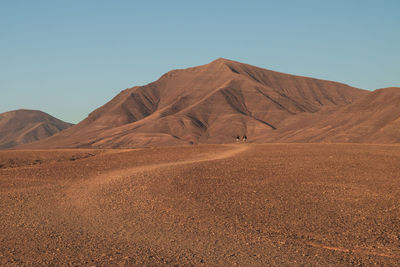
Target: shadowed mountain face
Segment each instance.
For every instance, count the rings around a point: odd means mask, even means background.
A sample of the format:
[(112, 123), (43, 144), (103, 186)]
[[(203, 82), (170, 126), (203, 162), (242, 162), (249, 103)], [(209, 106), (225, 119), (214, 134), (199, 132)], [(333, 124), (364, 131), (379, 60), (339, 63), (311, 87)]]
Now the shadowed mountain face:
[(4, 149), (11, 148), (15, 146), (28, 143), (52, 136), (52, 135), (72, 126), (74, 124), (67, 123), (57, 119), (43, 112), (34, 110), (16, 110), (3, 113), (0, 114), (0, 149)]
[[(130, 88), (123, 91), (103, 106), (94, 111), (84, 120), (75, 126), (41, 142), (35, 143), (29, 147), (127, 147), (205, 143), (232, 143), (236, 136), (248, 135), (250, 142), (337, 142), (392, 142), (390, 138), (376, 138), (370, 134), (380, 128), (380, 124), (372, 125), (369, 133), (361, 129), (371, 122), (365, 119), (365, 124), (358, 131), (356, 126), (364, 115), (360, 113), (362, 108), (370, 111), (367, 105), (372, 105), (378, 113), (369, 114), (381, 123), (379, 117), (382, 111), (377, 105), (377, 101), (390, 113), (392, 108), (396, 109), (390, 97), (386, 97), (377, 91), (372, 93), (340, 83), (280, 73), (225, 59), (218, 59), (208, 64), (182, 70), (174, 70), (165, 74), (158, 80), (147, 85)], [(388, 95), (397, 94), (397, 89), (385, 89)], [(387, 115), (387, 121), (395, 120), (394, 116)], [(332, 128), (345, 127), (335, 133)], [(350, 128), (352, 135), (344, 136)], [(376, 100), (375, 95), (379, 95), (382, 100)]]

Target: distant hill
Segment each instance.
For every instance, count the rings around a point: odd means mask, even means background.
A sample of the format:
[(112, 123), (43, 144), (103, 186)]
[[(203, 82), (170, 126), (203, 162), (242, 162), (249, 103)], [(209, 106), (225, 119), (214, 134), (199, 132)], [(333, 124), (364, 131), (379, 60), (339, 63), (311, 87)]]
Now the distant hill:
[(6, 112), (0, 114), (0, 149), (5, 149), (14, 147), (18, 145), (25, 144), (51, 136), (63, 130), (72, 126), (74, 124), (67, 123), (57, 119), (44, 112), (33, 110), (21, 110), (23, 109)]
[[(324, 130), (315, 131), (321, 138), (314, 137), (311, 124), (318, 122), (319, 127), (325, 127), (321, 117), (334, 116), (331, 112), (343, 110), (370, 95), (369, 91), (359, 89), (340, 83), (280, 73), (225, 59), (218, 59), (208, 64), (181, 70), (170, 71), (154, 82), (144, 86), (138, 86), (124, 90), (110, 101), (94, 111), (82, 122), (52, 137), (28, 146), (35, 148), (78, 147), (131, 147), (207, 143), (232, 143), (237, 135), (247, 135), (250, 142), (299, 141), (322, 141), (330, 136), (323, 134)], [(297, 129), (300, 135), (295, 137)]]

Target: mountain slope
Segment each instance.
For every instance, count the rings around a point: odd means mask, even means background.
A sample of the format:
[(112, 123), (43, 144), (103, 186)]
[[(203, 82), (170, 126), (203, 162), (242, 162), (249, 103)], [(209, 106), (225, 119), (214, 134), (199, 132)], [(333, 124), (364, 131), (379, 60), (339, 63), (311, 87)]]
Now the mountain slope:
[(33, 110), (15, 110), (0, 114), (0, 149), (5, 149), (39, 140), (51, 136), (73, 125), (72, 124), (64, 122), (55, 118), (44, 112)]
[(125, 147), (155, 145), (169, 145), (195, 143), (229, 143), (238, 135), (247, 135), (261, 142), (264, 135), (271, 135), (285, 125), (285, 121), (304, 113), (311, 114), (330, 107), (336, 108), (347, 105), (369, 93), (340, 83), (280, 73), (225, 59), (218, 59), (208, 64), (182, 70), (174, 70), (164, 74), (159, 80), (144, 86), (139, 86), (124, 90), (109, 102), (91, 113), (88, 117), (77, 125), (42, 142), (37, 143), (36, 147)]
[[(334, 111), (334, 112), (324, 112), (299, 119), (296, 123), (283, 128), (281, 136), (273, 141), (318, 142), (341, 142), (364, 143), (400, 143), (400, 87), (393, 87), (375, 90), (351, 104)], [(303, 127), (298, 127), (298, 124), (303, 124)], [(312, 124), (306, 122), (312, 122)]]

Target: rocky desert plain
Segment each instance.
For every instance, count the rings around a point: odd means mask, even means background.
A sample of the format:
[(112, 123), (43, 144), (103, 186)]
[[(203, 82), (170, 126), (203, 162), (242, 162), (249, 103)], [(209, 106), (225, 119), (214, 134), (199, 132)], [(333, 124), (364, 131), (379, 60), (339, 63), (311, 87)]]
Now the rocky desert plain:
[[(334, 82), (280, 73), (225, 59), (218, 59), (203, 66), (168, 72), (155, 82), (126, 89), (75, 126), (38, 111), (21, 110), (0, 114), (0, 226), (0, 266), (325, 266), (400, 266), (400, 88), (395, 87), (369, 91)], [(249, 138), (247, 142), (234, 140), (245, 135)]]

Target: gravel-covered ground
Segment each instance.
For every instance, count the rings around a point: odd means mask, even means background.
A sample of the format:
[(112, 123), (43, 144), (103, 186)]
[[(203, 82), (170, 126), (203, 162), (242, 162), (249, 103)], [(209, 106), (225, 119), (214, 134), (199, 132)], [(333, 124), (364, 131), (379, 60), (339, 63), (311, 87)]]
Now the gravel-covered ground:
[(76, 266), (145, 265), (263, 266), (268, 265), (400, 265), (400, 146), (391, 145), (309, 144), (237, 144), (231, 145), (206, 145), (179, 147), (149, 148), (134, 150), (63, 150), (41, 151), (0, 151), (0, 266), (29, 265), (72, 265)]

